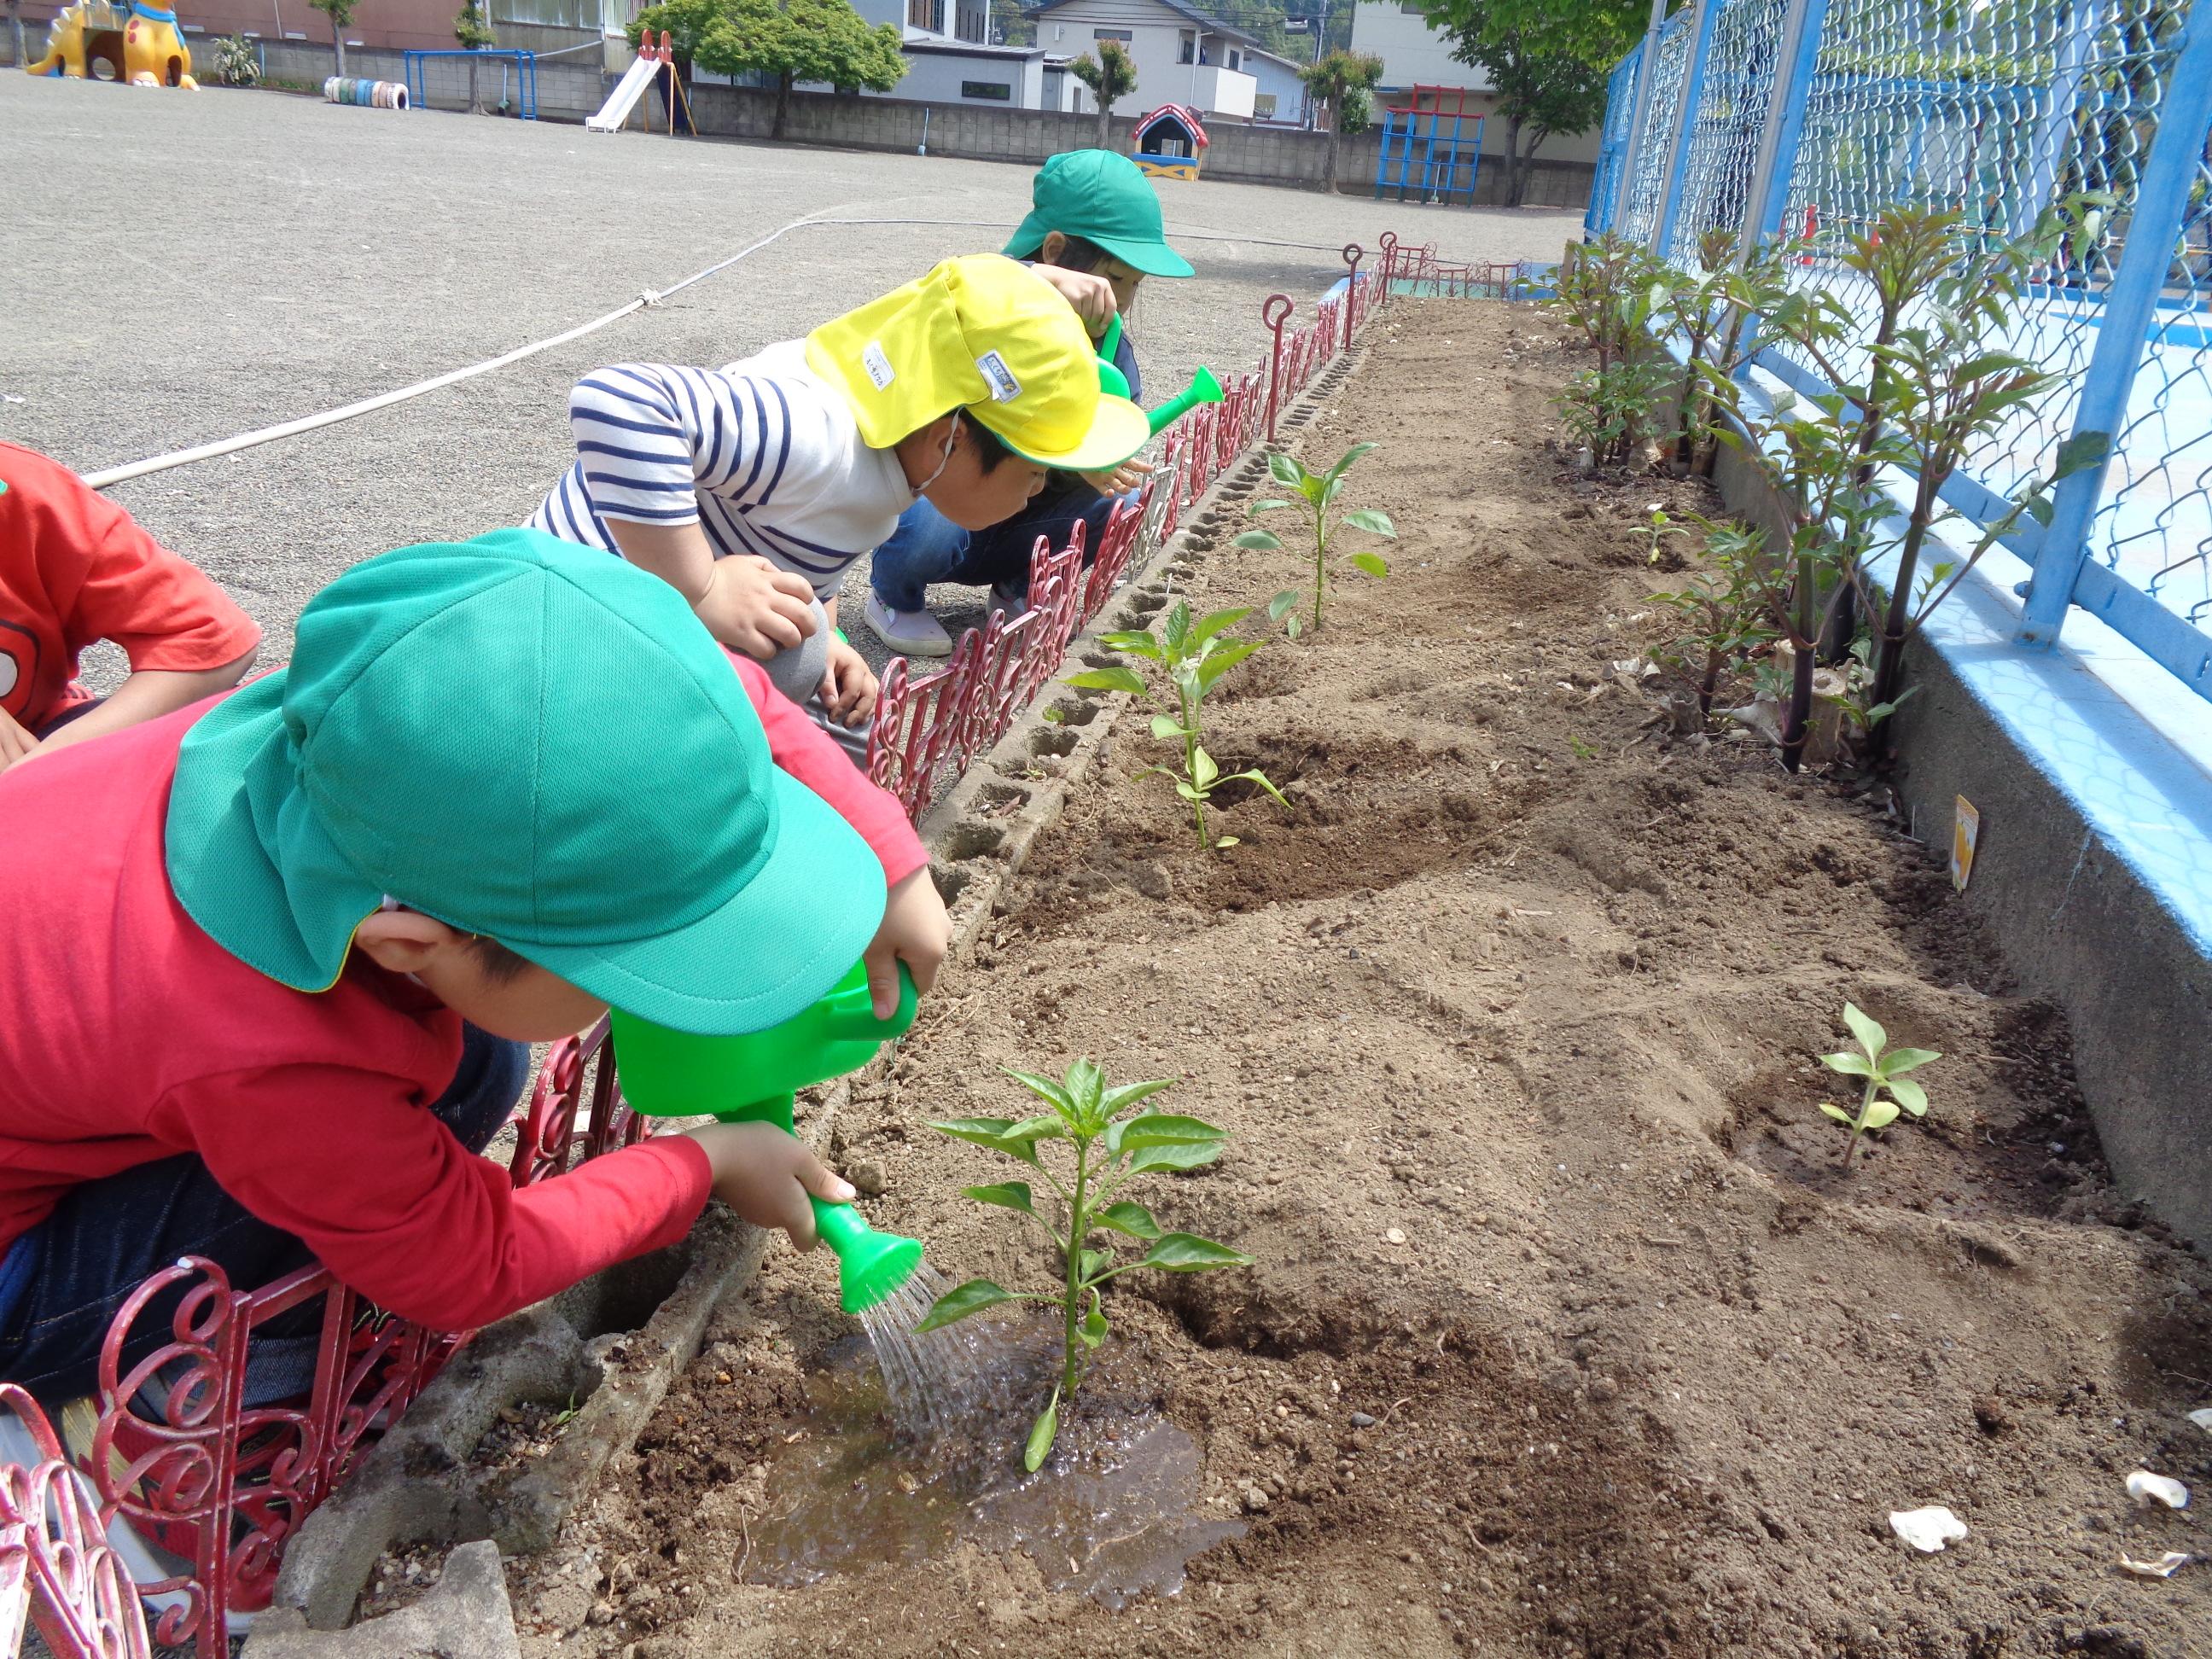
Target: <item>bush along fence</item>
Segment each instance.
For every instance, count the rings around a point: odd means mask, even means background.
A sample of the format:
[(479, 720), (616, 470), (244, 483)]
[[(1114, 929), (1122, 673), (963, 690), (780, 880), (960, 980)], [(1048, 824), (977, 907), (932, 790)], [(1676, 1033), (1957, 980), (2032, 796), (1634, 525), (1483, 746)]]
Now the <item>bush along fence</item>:
[[(1838, 520), (1870, 513), (1863, 489), (1886, 464), (1913, 476), (1921, 505), (1912, 545), (1934, 520), (1954, 520), (1972, 558), (2001, 547), (2027, 564), (2014, 635), (2021, 647), (2048, 649), (2079, 605), (2200, 697), (2212, 692), (2212, 0), (2008, 0), (1967, 9), (1942, 0), (1693, 0), (1615, 70), (1587, 234), (1632, 245), (1704, 283), (1731, 390), (1694, 366), (1692, 383), (1747, 408), (1750, 428), (1788, 484), (1808, 416), (1850, 428), (1863, 446), (1853, 491), (1825, 504)], [(1684, 356), (1698, 353), (1680, 308), (1659, 301), (1635, 322)], [(1901, 538), (1845, 522), (1861, 552), (1894, 556)], [(1922, 430), (1899, 434), (1896, 398), (1914, 399)], [(1917, 575), (1908, 552), (1893, 585), (1910, 589)], [(1917, 239), (1902, 255), (1885, 237)]]
[[(379, 1311), (321, 1269), (307, 1268), (258, 1289), (234, 1288), (213, 1262), (187, 1258), (144, 1282), (119, 1311), (103, 1344), (94, 1423), (73, 1456), (30, 1395), (0, 1383), (0, 1417), (13, 1417), (29, 1458), (0, 1464), (0, 1654), (15, 1655), (32, 1626), (58, 1659), (137, 1659), (158, 1643), (220, 1659), (240, 1617), (268, 1606), (288, 1543), (310, 1513), (340, 1486), (367, 1445), (393, 1425), (469, 1338), (431, 1332)], [(1363, 249), (1345, 248), (1348, 277), (1299, 325), (1287, 295), (1272, 295), (1262, 310), (1271, 341), (1258, 365), (1169, 429), (1164, 456), (1138, 498), (1115, 511), (1086, 570), (1080, 528), (1066, 548), (1036, 550), (1030, 610), (964, 634), (945, 668), (910, 679), (902, 659), (886, 674), (867, 765), (918, 822), (943, 787), (994, 744), (1060, 671), (1071, 644), (1125, 580), (1141, 571), (1222, 472), (1264, 441), (1316, 378), (1350, 347), (1364, 323), (1412, 278), (1470, 285), (1480, 269), (1439, 264), (1432, 248), (1403, 248), (1386, 235), (1373, 280), (1358, 274)], [(520, 1188), (650, 1132), (621, 1096), (605, 1019), (589, 1032), (552, 1046), (517, 1122), (509, 1175)], [(312, 1382), (273, 1404), (270, 1324), (283, 1317), (287, 1348), (312, 1347)], [(119, 1517), (162, 1555), (128, 1562), (108, 1545), (107, 1524)]]

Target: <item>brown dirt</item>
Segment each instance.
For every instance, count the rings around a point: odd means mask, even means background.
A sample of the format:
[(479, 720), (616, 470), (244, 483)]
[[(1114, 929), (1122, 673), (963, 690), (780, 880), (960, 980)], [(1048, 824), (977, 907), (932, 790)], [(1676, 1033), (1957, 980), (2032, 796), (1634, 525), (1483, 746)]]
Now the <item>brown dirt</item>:
[[(995, 1652), (1428, 1656), (2180, 1656), (2212, 1654), (2212, 1565), (2159, 1583), (2122, 1577), (2118, 1556), (2206, 1547), (2196, 1518), (2132, 1511), (2121, 1483), (2135, 1466), (2212, 1482), (2212, 1444), (2182, 1413), (2212, 1401), (2206, 1268), (2118, 1201), (2107, 1184), (2057, 1012), (2023, 999), (1930, 857), (1845, 781), (1785, 777), (1753, 742), (1668, 739), (1607, 670), (1648, 640), (1652, 576), (1632, 530), (1649, 500), (1695, 504), (1694, 484), (1570, 480), (1544, 438), (1569, 358), (1531, 309), (1464, 303), (1397, 312), (1305, 457), (1327, 462), (1346, 434), (1380, 441), (1352, 493), (1401, 526), (1388, 584), (1347, 579), (1321, 637), (1268, 646), (1215, 711), (1217, 754), (1270, 772), (1295, 808), (1250, 799), (1225, 815), (1242, 846), (1204, 855), (1158, 780), (1125, 781), (1154, 747), (1139, 718), (1120, 717), (1105, 761), (1018, 880), (994, 930), (930, 1005), (891, 1079), (847, 1109), (831, 1146), (889, 1176), (875, 1220), (924, 1237), (945, 1271), (1035, 1279), (1039, 1267), (1006, 1217), (947, 1197), (958, 1184), (1002, 1178), (989, 1153), (930, 1134), (927, 1118), (1021, 1113), (1000, 1065), (1052, 1071), (1087, 1053), (1119, 1079), (1180, 1076), (1168, 1103), (1235, 1133), (1218, 1168), (1153, 1184), (1162, 1218), (1241, 1245), (1253, 1271), (1123, 1281), (1115, 1314), (1164, 1415), (1200, 1441), (1205, 1510), (1224, 1518), (1264, 1498), (1246, 1535), (1199, 1555), (1182, 1592), (1115, 1613), (1044, 1585), (1033, 1560), (973, 1549), (781, 1590), (732, 1583), (772, 1455), (801, 1407), (803, 1376), (850, 1328), (830, 1310), (824, 1263), (779, 1253), (562, 1553), (516, 1571), (529, 1656)], [(1818, 1113), (1846, 998), (1945, 1059), (1923, 1073), (1935, 1107), (1836, 1170), (1840, 1132)], [(1198, 575), (1201, 605), (1263, 603), (1286, 565), (1221, 545)], [(1944, 1555), (1915, 1556), (1888, 1533), (1887, 1511), (1942, 1503), (1972, 1529)]]

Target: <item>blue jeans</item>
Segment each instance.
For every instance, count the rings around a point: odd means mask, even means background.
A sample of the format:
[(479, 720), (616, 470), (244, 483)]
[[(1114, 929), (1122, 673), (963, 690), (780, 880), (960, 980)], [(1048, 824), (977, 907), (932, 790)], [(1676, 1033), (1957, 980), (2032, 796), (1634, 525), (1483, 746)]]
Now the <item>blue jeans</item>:
[[(100, 1346), (117, 1310), (143, 1280), (187, 1255), (213, 1260), (238, 1290), (252, 1289), (313, 1261), (304, 1243), (254, 1217), (222, 1189), (198, 1158), (185, 1154), (147, 1163), (70, 1190), (50, 1217), (15, 1241), (1, 1264), (0, 1378), (20, 1383), (50, 1407), (94, 1390)], [(472, 1152), (489, 1143), (517, 1101), (528, 1071), (528, 1047), (465, 1025), (462, 1054), (454, 1079), (430, 1109)], [(320, 1313), (313, 1304), (258, 1328), (248, 1390), (261, 1401), (301, 1391), (312, 1376)], [(183, 1286), (155, 1297), (133, 1322), (139, 1337), (125, 1349), (125, 1369), (164, 1342)]]
[(937, 583), (1005, 587), (1026, 595), (1031, 553), (1040, 534), (1056, 550), (1065, 545), (1075, 522), (1087, 523), (1085, 562), (1089, 563), (1118, 498), (1097, 493), (1079, 483), (1072, 489), (1042, 494), (1010, 520), (980, 532), (969, 532), (951, 521), (926, 499), (918, 500), (903, 513), (894, 532), (873, 554), (869, 578), (877, 598), (889, 609), (915, 613), (926, 608), (926, 587)]

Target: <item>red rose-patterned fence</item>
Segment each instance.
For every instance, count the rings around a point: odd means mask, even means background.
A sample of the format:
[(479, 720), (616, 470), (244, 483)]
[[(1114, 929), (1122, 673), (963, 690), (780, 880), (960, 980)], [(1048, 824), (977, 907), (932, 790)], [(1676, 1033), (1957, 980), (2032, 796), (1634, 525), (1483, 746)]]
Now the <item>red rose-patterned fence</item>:
[[(187, 1257), (143, 1283), (119, 1311), (103, 1343), (92, 1445), (73, 1462), (38, 1406), (19, 1389), (0, 1382), (0, 1408), (23, 1425), (38, 1455), (30, 1464), (0, 1463), (0, 1656), (17, 1654), (26, 1628), (34, 1626), (57, 1659), (142, 1659), (156, 1642), (222, 1659), (232, 1617), (267, 1607), (289, 1539), (468, 1338), (429, 1331), (378, 1310), (320, 1268), (306, 1268), (254, 1290), (236, 1290), (214, 1262)], [(1388, 300), (1394, 276), (1473, 283), (1469, 268), (1438, 265), (1432, 249), (1403, 251), (1386, 234), (1376, 272), (1361, 277), (1358, 245), (1345, 248), (1347, 283), (1296, 327), (1288, 296), (1272, 295), (1261, 309), (1271, 344), (1252, 372), (1224, 378), (1223, 403), (1197, 407), (1170, 428), (1164, 456), (1141, 490), (1115, 508), (1087, 564), (1083, 526), (1058, 550), (1040, 542), (1032, 556), (1030, 609), (964, 633), (943, 667), (916, 677), (901, 658), (884, 674), (867, 769), (918, 821), (942, 787), (994, 744), (1054, 678), (1073, 640), (1227, 468), (1277, 431), (1279, 418)], [(516, 1121), (511, 1178), (522, 1188), (651, 1132), (620, 1097), (604, 1019), (589, 1034), (554, 1044)], [(294, 1342), (313, 1333), (316, 1363), (307, 1393), (275, 1404), (247, 1405), (247, 1363), (257, 1335), (279, 1320)], [(167, 1577), (136, 1585), (106, 1537), (116, 1517), (174, 1560)], [(150, 1304), (173, 1291), (181, 1297), (166, 1319), (145, 1320)]]

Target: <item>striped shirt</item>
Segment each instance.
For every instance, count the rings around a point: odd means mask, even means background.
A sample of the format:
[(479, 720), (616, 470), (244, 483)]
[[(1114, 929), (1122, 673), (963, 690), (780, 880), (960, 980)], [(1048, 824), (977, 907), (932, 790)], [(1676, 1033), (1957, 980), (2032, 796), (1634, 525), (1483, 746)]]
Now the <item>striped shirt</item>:
[(618, 552), (606, 521), (701, 526), (716, 556), (751, 553), (805, 577), (824, 600), (836, 594), (848, 566), (889, 537), (914, 495), (894, 451), (868, 447), (842, 393), (806, 366), (803, 342), (781, 343), (719, 370), (630, 363), (595, 370), (576, 384), (568, 403), (578, 459), (540, 505), (529, 526), (574, 543)]

